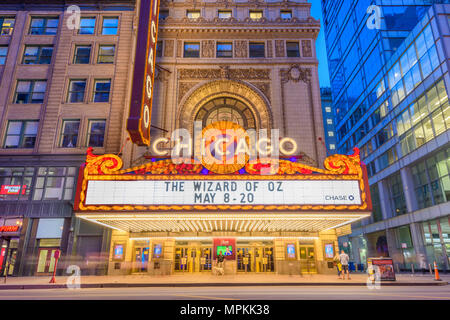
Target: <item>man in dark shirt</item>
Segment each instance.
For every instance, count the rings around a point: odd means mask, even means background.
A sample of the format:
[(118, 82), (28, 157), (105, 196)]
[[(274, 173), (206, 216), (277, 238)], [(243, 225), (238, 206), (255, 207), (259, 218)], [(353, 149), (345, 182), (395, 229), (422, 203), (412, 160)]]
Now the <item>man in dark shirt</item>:
[(217, 257), (217, 267), (219, 268), (223, 268), (224, 261), (225, 257), (222, 252), (223, 251), (220, 251), (218, 256)]

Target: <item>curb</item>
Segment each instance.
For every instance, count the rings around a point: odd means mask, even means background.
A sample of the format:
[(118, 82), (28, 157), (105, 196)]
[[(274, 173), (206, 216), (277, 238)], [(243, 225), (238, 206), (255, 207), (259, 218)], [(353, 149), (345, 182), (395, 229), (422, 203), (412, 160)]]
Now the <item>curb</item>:
[[(240, 287), (245, 286), (247, 287), (252, 286), (256, 287), (269, 286), (349, 286), (365, 286), (368, 284), (359, 282), (357, 283), (338, 283), (334, 282), (330, 283), (323, 282), (317, 283), (312, 282), (310, 283), (288, 283), (285, 282), (281, 283), (111, 283), (89, 284), (82, 284), (80, 288), (111, 288), (154, 287)], [(44, 289), (67, 289), (67, 286), (62, 284), (43, 284), (41, 285), (0, 285), (0, 290), (21, 290)], [(386, 282), (381, 283), (381, 286), (443, 286), (448, 285), (448, 282), (443, 281), (441, 282), (421, 282), (417, 283), (409, 282)]]

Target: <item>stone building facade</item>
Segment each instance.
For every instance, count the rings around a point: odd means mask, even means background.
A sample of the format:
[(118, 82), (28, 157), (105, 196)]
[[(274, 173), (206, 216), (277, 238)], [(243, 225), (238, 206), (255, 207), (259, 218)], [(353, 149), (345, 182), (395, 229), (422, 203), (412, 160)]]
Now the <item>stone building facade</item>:
[[(181, 266), (185, 256), (190, 271), (211, 271), (212, 237), (230, 237), (237, 233), (237, 223), (227, 232), (217, 231), (205, 238), (191, 232), (178, 233), (179, 240), (138, 235), (103, 227), (74, 217), (73, 206), (77, 179), (81, 177), (79, 168), (85, 162), (87, 147), (93, 147), (95, 154), (121, 154), (125, 169), (145, 163), (155, 156), (153, 149), (130, 144), (126, 127), (131, 92), (137, 29), (139, 20), (139, 1), (84, 1), (61, 3), (57, 1), (35, 1), (24, 6), (25, 1), (9, 1), (0, 9), (0, 63), (1, 78), (0, 87), (0, 177), (3, 191), (0, 197), (1, 223), (6, 226), (14, 224), (19, 226), (15, 233), (2, 232), (0, 244), (7, 258), (1, 264), (3, 273), (14, 275), (43, 275), (51, 273), (54, 263), (54, 250), (62, 250), (62, 266), (78, 264), (84, 274), (120, 274), (156, 270), (153, 254), (162, 249), (158, 257), (173, 264), (170, 271), (186, 271)], [(299, 146), (295, 155), (302, 164), (322, 168), (327, 152), (322, 142), (324, 135), (315, 43), (321, 24), (310, 15), (311, 6), (306, 0), (288, 1), (195, 1), (161, 1), (158, 40), (156, 81), (152, 110), (152, 138), (169, 137), (176, 128), (184, 128), (192, 133), (195, 120), (205, 125), (221, 119), (237, 123), (246, 129), (280, 129), (280, 138), (287, 137), (294, 139)], [(298, 254), (295, 259), (304, 270), (310, 272), (332, 272), (325, 257), (324, 244), (337, 248), (337, 233), (335, 229), (317, 228), (310, 232), (304, 229), (288, 233), (279, 228), (278, 238), (261, 231), (256, 239), (250, 229), (245, 235), (251, 238), (236, 243), (239, 257), (231, 266), (231, 272), (242, 271), (243, 256), (252, 258), (248, 271), (287, 272), (286, 264), (279, 264), (287, 247), (292, 246)], [(80, 29), (73, 28), (74, 12), (69, 9), (72, 4), (79, 4), (81, 19)], [(123, 263), (117, 263), (114, 256), (121, 251), (124, 257)], [(241, 229), (250, 225), (242, 223)]]
[[(11, 275), (49, 274), (54, 262), (52, 255), (56, 249), (61, 248), (63, 257), (72, 256), (83, 262), (96, 251), (99, 255), (107, 247), (109, 231), (72, 218), (73, 206), (78, 168), (84, 163), (86, 150), (90, 146), (94, 146), (97, 152), (119, 153), (122, 143), (122, 131), (131, 54), (134, 17), (134, 1), (85, 1), (82, 6), (80, 30), (72, 27), (74, 16), (68, 9), (71, 3), (63, 4), (58, 1), (5, 1), (0, 7), (0, 45), (3, 57), (0, 67), (0, 178), (3, 189), (0, 199), (1, 225), (19, 224), (21, 229), (15, 233), (2, 233), (0, 243), (6, 254), (1, 272), (5, 273), (7, 260), (12, 262), (7, 272)], [(12, 186), (21, 186), (20, 192), (4, 190)]]

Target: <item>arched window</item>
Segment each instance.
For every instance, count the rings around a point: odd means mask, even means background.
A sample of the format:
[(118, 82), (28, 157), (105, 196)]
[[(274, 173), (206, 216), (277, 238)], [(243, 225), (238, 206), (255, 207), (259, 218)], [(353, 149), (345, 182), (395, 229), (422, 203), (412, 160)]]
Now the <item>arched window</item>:
[(228, 121), (236, 123), (245, 129), (256, 129), (256, 123), (254, 115), (247, 105), (236, 99), (232, 98), (217, 98), (208, 102), (200, 109), (195, 118), (196, 121), (202, 121), (203, 127), (205, 127), (212, 123), (220, 121)]

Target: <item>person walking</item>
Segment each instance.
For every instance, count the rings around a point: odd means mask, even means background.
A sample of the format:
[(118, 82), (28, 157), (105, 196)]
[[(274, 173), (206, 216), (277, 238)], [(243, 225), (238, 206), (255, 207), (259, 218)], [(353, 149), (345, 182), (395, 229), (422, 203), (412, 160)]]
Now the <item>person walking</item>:
[(219, 255), (217, 255), (216, 268), (217, 273), (223, 275), (224, 275), (224, 263), (225, 257), (222, 252), (221, 250), (219, 253)]
[(342, 264), (340, 262), (340, 256), (338, 252), (337, 251), (333, 259), (334, 264), (336, 267), (337, 271), (338, 279), (341, 279)]
[(342, 266), (342, 270), (343, 276), (342, 274), (342, 279), (345, 280), (345, 273), (347, 273), (347, 279), (350, 280), (349, 271), (349, 256), (343, 251), (345, 250), (341, 250), (341, 254), (339, 255), (339, 259)]

